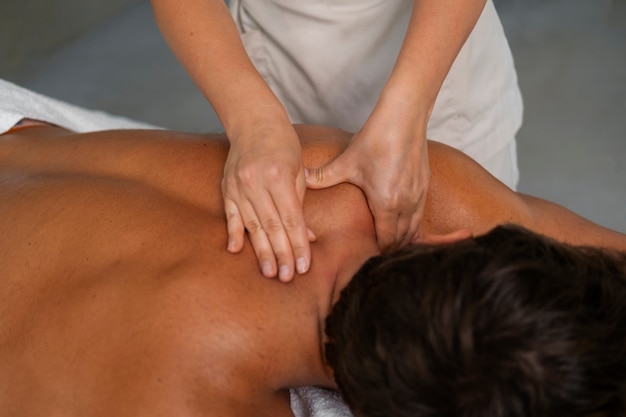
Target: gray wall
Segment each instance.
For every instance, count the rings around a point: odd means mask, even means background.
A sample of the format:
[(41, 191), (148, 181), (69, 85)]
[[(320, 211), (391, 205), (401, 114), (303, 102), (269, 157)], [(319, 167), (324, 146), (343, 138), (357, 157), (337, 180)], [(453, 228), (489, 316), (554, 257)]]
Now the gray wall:
[(23, 72), (28, 72), (36, 68), (37, 64), (54, 52), (64, 44), (82, 35), (89, 30), (130, 6), (138, 2), (138, 0), (0, 0), (0, 78), (20, 79)]

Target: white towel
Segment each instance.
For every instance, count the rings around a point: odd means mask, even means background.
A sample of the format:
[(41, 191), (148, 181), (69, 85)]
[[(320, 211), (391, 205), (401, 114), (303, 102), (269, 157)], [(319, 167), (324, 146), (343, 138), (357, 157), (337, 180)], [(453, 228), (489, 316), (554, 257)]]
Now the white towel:
[(104, 112), (89, 110), (36, 93), (4, 80), (0, 79), (0, 134), (5, 133), (19, 121), (24, 118), (34, 119), (57, 125), (78, 132), (85, 132), (114, 129), (154, 129), (158, 127), (121, 117), (111, 115)]
[(294, 413), (295, 417), (354, 417), (338, 393), (334, 391), (315, 387), (304, 387), (290, 390), (291, 406)]

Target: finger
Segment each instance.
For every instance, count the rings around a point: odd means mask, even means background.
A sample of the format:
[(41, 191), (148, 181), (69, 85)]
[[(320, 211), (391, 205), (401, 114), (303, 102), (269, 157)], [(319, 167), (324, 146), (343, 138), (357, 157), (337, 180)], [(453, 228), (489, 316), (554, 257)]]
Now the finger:
[[(259, 195), (255, 196), (255, 208), (258, 218), (259, 224), (253, 226), (261, 228), (256, 232), (263, 233), (269, 241), (274, 258), (277, 264), (278, 272), (278, 277), (281, 281), (286, 282), (290, 281), (293, 277), (295, 268), (294, 263), (294, 255), (292, 251), (290, 238), (285, 227), (283, 222), (294, 228), (297, 222), (301, 220), (302, 235), (308, 246), (308, 239), (302, 213), (302, 209), (297, 198), (297, 195), (294, 190), (290, 197), (285, 195), (283, 187), (281, 197), (281, 206), (277, 207), (274, 200), (268, 191), (264, 191), (262, 198)], [(280, 209), (283, 205), (287, 205), (288, 209)], [(279, 210), (283, 210), (284, 219), (281, 216)], [(293, 205), (294, 198), (295, 200), (295, 212)]]
[(395, 242), (397, 232), (398, 214), (387, 211), (374, 208), (371, 208), (372, 214), (374, 218), (374, 224), (376, 233), (376, 237), (379, 248), (384, 251), (390, 250), (393, 246)]
[(422, 221), (423, 211), (420, 213), (416, 213), (413, 217), (411, 221), (411, 225), (409, 230), (407, 234), (407, 239), (409, 240), (408, 244), (416, 243), (415, 242), (416, 239), (419, 239), (420, 235), (420, 225)]
[[(287, 235), (295, 263), (296, 271), (300, 274), (306, 273), (309, 269), (311, 257), (309, 239), (309, 230), (306, 226), (304, 218), (301, 200), (296, 193), (290, 193), (281, 196), (280, 201), (275, 201), (282, 224)], [(293, 275), (283, 276), (279, 272), (279, 278), (283, 281), (288, 281), (292, 279)], [(277, 252), (278, 263), (282, 266), (281, 258)], [(274, 243), (270, 234), (270, 240), (274, 246)]]
[(416, 209), (411, 217), (410, 223), (409, 227), (404, 236), (402, 243), (403, 247), (413, 242), (415, 238), (419, 237), (419, 227), (421, 223), (423, 218), (423, 214), (425, 209), (423, 204)]
[(402, 213), (397, 216), (396, 231), (394, 242), (390, 249), (395, 250), (399, 249), (406, 246), (410, 243), (413, 235), (409, 233), (413, 222), (413, 216)]
[(345, 159), (340, 156), (325, 166), (305, 170), (306, 184), (308, 188), (315, 189), (321, 189), (330, 187), (349, 180), (352, 177), (351, 170), (345, 163)]
[(228, 239), (227, 246), (227, 250), (232, 253), (237, 253), (241, 251), (243, 247), (245, 236), (245, 230), (241, 216), (238, 208), (234, 201), (228, 198), (224, 198), (224, 206), (226, 215)]
[(272, 246), (252, 205), (248, 202), (243, 202), (240, 207), (241, 216), (251, 244), (258, 260), (261, 271), (264, 276), (271, 278), (276, 277), (278, 269)]

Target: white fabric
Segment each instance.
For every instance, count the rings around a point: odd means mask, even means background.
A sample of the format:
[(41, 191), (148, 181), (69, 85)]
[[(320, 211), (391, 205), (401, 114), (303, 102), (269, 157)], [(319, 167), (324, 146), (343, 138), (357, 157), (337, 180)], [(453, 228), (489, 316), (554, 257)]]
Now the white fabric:
[[(409, 22), (413, 0), (231, 0), (230, 7), (248, 54), (258, 70), (288, 111), (292, 122), (332, 126), (355, 132), (360, 129), (372, 110), (395, 62)], [(479, 20), (455, 61), (439, 93), (428, 127), (428, 138), (443, 142), (463, 151), (482, 164), (513, 141), (522, 121), (522, 103), (512, 56), (501, 24), (492, 0), (488, 0)], [(514, 166), (508, 176), (514, 176), (518, 165), (513, 161)]]
[(517, 168), (517, 155), (516, 142), (512, 140), (507, 146), (483, 162), (483, 166), (503, 183), (513, 190), (515, 190), (519, 180), (519, 172)]
[(290, 390), (291, 403), (291, 407), (294, 413), (295, 417), (351, 417), (353, 416), (346, 404), (342, 400), (340, 396), (337, 392), (329, 390), (313, 387), (305, 387)]
[(0, 79), (0, 134), (5, 133), (19, 121), (24, 118), (28, 118), (42, 121), (60, 126), (76, 132), (86, 132), (113, 129), (155, 129), (156, 127), (148, 124), (131, 120), (127, 118), (111, 115), (104, 112), (89, 110), (39, 94), (4, 80)]

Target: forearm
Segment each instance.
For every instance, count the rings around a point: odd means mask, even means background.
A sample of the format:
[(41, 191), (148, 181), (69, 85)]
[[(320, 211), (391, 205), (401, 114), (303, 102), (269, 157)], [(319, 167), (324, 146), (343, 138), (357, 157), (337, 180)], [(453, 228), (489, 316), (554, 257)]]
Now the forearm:
[(213, 107), (222, 122), (229, 138), (242, 136), (242, 130), (257, 128), (268, 121), (286, 123), (288, 119), (283, 107), (262, 78), (247, 55), (236, 27), (223, 0), (188, 0), (182, 3), (177, 0), (151, 0), (156, 21), (166, 41), (182, 65)]
[(486, 0), (415, 0), (409, 27), (391, 75), (383, 90), (377, 109), (384, 111), (386, 107), (404, 106), (421, 123), (425, 126), (439, 91), (449, 70), (476, 23), (484, 7)]

